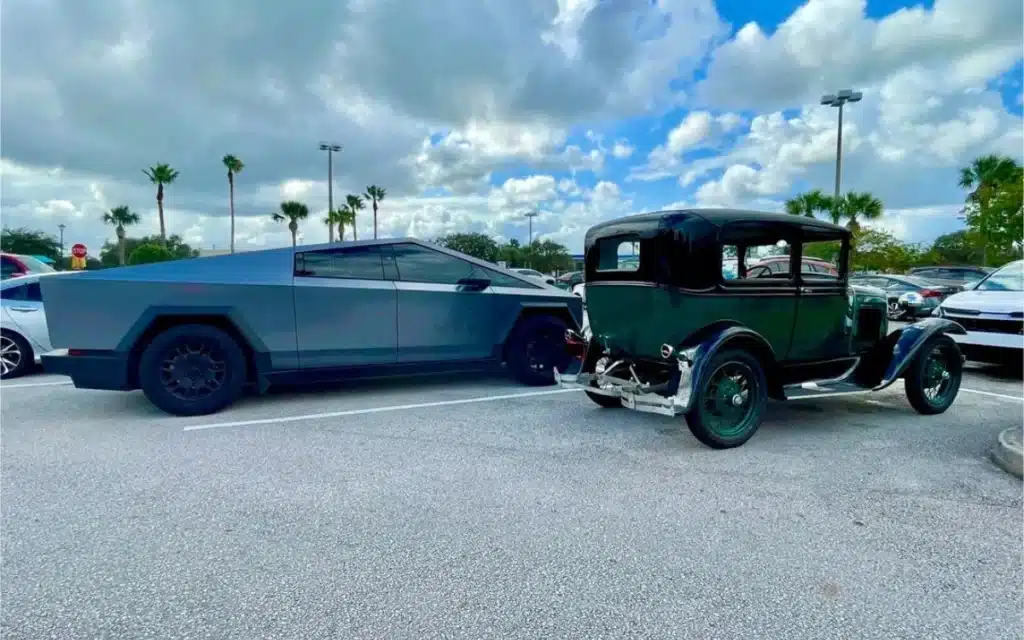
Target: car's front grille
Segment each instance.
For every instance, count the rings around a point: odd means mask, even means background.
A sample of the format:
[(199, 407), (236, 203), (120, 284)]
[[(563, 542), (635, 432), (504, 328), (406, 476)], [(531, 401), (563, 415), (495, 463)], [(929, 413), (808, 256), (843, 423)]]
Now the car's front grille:
[(874, 341), (879, 340), (882, 336), (882, 325), (885, 317), (884, 313), (881, 309), (873, 308), (864, 308), (859, 311), (857, 324), (856, 337), (856, 341)]
[(1024, 320), (983, 318), (971, 317), (959, 317), (949, 314), (948, 317), (962, 325), (968, 331), (992, 333), (1015, 334), (1024, 333)]

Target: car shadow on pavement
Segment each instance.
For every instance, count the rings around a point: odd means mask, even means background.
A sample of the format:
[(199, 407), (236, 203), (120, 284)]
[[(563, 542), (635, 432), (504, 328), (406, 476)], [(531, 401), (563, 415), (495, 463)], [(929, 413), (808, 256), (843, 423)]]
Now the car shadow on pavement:
[(1024, 363), (1010, 364), (990, 364), (971, 362), (965, 364), (965, 372), (985, 377), (993, 380), (1015, 382), (1024, 379)]

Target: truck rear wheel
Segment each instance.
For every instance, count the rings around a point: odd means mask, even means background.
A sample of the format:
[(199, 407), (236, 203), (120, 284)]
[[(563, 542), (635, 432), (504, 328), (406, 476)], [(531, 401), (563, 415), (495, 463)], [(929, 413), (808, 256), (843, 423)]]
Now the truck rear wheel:
[(167, 413), (180, 416), (206, 415), (219, 411), (232, 403), (241, 395), (246, 379), (246, 359), (243, 350), (233, 337), (219, 328), (201, 324), (188, 324), (172, 327), (157, 335), (144, 350), (139, 361), (138, 375), (140, 386), (149, 400), (156, 406)]
[(554, 368), (565, 371), (572, 359), (566, 350), (565, 341), (566, 323), (558, 317), (549, 315), (535, 315), (520, 320), (512, 332), (507, 343), (506, 362), (510, 371), (520, 382), (532, 386), (550, 385), (555, 383)]

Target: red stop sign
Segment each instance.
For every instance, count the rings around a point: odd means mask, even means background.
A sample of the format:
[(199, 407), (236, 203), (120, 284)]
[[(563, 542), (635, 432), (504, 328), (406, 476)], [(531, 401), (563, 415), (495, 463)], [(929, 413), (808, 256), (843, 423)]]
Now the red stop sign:
[(77, 243), (72, 246), (71, 250), (72, 256), (79, 258), (83, 258), (87, 256), (87, 247), (83, 244)]

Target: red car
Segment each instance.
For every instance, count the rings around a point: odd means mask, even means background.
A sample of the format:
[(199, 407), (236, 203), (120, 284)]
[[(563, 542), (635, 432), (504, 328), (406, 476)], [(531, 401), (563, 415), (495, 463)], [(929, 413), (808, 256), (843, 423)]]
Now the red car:
[(0, 253), (0, 279), (6, 279), (31, 274), (52, 272), (56, 269), (31, 256), (7, 253)]
[[(783, 255), (766, 258), (749, 267), (747, 273), (748, 278), (760, 277), (772, 273), (788, 273), (790, 260), (789, 256)], [(838, 270), (834, 265), (824, 260), (805, 256), (802, 260), (802, 272), (829, 275), (838, 278)]]

